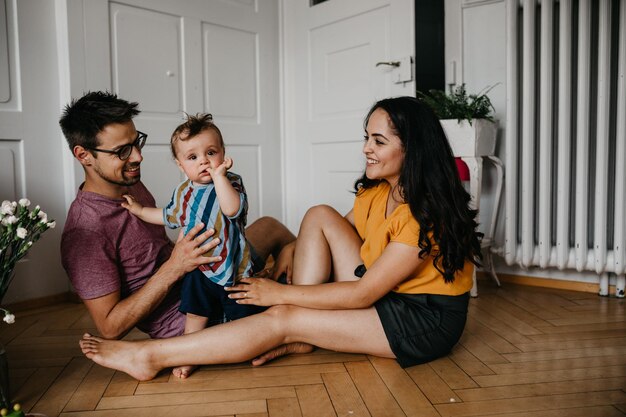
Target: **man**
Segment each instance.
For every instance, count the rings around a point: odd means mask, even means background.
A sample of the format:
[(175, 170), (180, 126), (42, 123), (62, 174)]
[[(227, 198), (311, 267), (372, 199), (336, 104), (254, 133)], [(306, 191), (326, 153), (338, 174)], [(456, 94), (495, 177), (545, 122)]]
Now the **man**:
[[(142, 222), (121, 206), (123, 194), (131, 194), (145, 205), (155, 207), (154, 198), (140, 181), (141, 150), (148, 135), (136, 130), (133, 119), (139, 112), (137, 103), (125, 101), (108, 92), (91, 92), (67, 105), (60, 120), (60, 124), (73, 155), (84, 168), (85, 178), (69, 211), (61, 243), (62, 262), (75, 289), (87, 308), (99, 332), (104, 338), (117, 339), (122, 337), (135, 326), (155, 338), (171, 337), (182, 334), (184, 329), (184, 315), (178, 311), (180, 279), (200, 265), (218, 261), (219, 257), (202, 256), (218, 244), (217, 239), (208, 240), (214, 232), (209, 230), (199, 234), (203, 225), (198, 225), (184, 237), (180, 234), (174, 247), (168, 239), (163, 227)], [(276, 258), (282, 247), (296, 238), (275, 219), (263, 218), (246, 228), (247, 237), (260, 258), (265, 259), (272, 253)]]

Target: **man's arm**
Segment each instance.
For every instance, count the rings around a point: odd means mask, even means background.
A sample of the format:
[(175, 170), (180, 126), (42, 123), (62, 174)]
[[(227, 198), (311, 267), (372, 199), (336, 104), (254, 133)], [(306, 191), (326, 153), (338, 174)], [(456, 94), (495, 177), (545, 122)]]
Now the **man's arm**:
[(100, 334), (106, 339), (118, 339), (122, 337), (158, 306), (178, 280), (186, 273), (196, 269), (199, 265), (219, 261), (222, 257), (206, 257), (202, 255), (217, 246), (219, 239), (214, 239), (202, 245), (215, 232), (211, 229), (197, 236), (196, 235), (205, 225), (197, 224), (184, 238), (182, 230), (170, 257), (146, 283), (143, 287), (128, 297), (121, 300), (121, 295), (119, 290), (98, 298), (83, 300)]

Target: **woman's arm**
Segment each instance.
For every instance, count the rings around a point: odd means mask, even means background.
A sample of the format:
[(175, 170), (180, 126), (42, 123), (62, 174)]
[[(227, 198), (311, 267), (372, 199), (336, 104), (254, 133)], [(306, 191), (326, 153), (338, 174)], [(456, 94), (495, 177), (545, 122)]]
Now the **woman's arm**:
[(251, 304), (267, 306), (281, 304), (291, 304), (309, 308), (324, 309), (349, 309), (368, 308), (390, 291), (398, 284), (414, 274), (417, 268), (423, 260), (419, 258), (419, 248), (396, 242), (391, 242), (377, 261), (372, 265), (360, 280), (336, 282), (317, 285), (302, 286), (298, 285), (282, 285), (269, 280), (257, 278), (243, 278), (240, 284), (226, 289), (233, 292), (229, 297), (235, 299), (241, 304)]

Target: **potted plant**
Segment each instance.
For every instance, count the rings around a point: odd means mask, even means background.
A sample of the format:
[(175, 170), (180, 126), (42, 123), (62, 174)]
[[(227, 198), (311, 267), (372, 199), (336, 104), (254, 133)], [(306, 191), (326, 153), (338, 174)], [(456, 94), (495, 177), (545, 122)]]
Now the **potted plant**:
[(439, 90), (430, 90), (428, 94), (418, 92), (418, 96), (421, 100), (432, 108), (439, 119), (451, 146), (455, 157), (472, 157), (493, 155), (495, 151), (497, 125), (492, 116), (493, 107), (487, 94), (493, 87), (489, 88), (485, 91), (475, 95), (468, 95), (464, 84), (453, 88), (449, 94)]

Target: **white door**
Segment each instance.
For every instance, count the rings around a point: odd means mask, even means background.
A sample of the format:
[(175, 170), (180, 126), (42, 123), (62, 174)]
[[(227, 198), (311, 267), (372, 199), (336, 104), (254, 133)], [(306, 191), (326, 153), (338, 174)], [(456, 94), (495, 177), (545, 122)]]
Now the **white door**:
[[(167, 204), (174, 186), (183, 178), (170, 155), (169, 142), (171, 132), (182, 120), (183, 113), (211, 112), (223, 134), (227, 153), (236, 161), (232, 171), (242, 175), (249, 197), (249, 222), (264, 214), (282, 218), (281, 194), (278, 80), (278, 0), (232, 0), (228, 1), (160, 0), (68, 0), (68, 9), (72, 97), (79, 97), (84, 91), (104, 89), (115, 92), (124, 99), (139, 102), (142, 113), (135, 120), (137, 128), (149, 135), (144, 151), (142, 180), (153, 193), (159, 206)], [(79, 167), (76, 171), (76, 187), (82, 180), (82, 171)]]
[[(285, 61), (285, 139), (286, 147), (285, 176), (287, 187), (287, 221), (290, 228), (295, 231), (307, 209), (316, 204), (329, 204), (345, 214), (351, 209), (354, 196), (351, 192), (354, 182), (364, 171), (364, 159), (361, 152), (363, 140), (363, 121), (367, 111), (376, 100), (392, 96), (415, 95), (411, 58), (414, 54), (414, 0), (329, 0), (313, 6), (309, 0), (283, 0), (285, 33), (284, 41)], [(400, 62), (401, 66), (385, 65), (378, 62)]]

